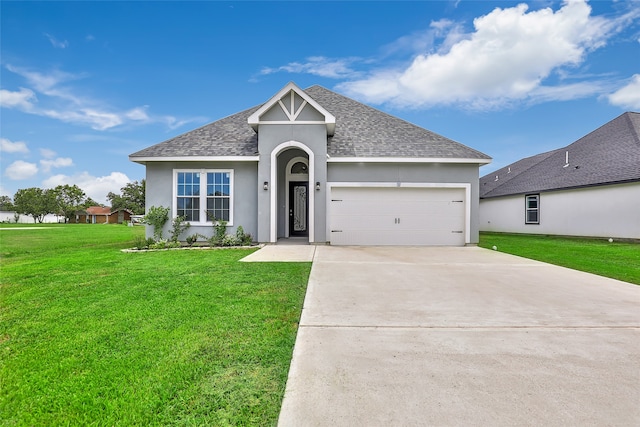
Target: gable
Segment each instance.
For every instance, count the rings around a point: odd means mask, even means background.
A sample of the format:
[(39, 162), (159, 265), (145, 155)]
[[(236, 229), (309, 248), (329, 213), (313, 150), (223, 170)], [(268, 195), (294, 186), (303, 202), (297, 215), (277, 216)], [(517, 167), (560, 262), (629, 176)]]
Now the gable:
[(287, 85), (256, 111), (250, 115), (247, 121), (252, 128), (257, 131), (260, 124), (325, 124), (327, 129), (327, 135), (334, 135), (336, 120), (334, 116), (296, 85), (292, 82)]

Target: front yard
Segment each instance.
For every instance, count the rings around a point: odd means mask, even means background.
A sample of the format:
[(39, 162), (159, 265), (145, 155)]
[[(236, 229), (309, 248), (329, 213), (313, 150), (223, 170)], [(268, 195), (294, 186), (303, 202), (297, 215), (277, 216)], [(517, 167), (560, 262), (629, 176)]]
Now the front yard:
[(495, 245), (499, 251), (570, 268), (600, 275), (640, 285), (640, 243), (615, 241), (611, 243), (606, 239), (559, 237), (561, 236), (531, 235), (482, 232), (480, 236), (479, 246), (490, 249)]
[(280, 407), (311, 263), (241, 263), (237, 261), (255, 249), (230, 249), (136, 253), (122, 253), (144, 229), (117, 225), (45, 225), (36, 230), (0, 230), (0, 260), (2, 264), (0, 288), (0, 425), (275, 425)]

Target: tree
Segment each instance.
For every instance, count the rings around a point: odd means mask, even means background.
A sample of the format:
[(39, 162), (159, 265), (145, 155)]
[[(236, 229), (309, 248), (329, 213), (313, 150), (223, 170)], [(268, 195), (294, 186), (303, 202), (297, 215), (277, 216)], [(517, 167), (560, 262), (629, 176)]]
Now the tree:
[(65, 223), (81, 206), (82, 201), (84, 200), (86, 196), (83, 190), (76, 185), (71, 186), (69, 185), (59, 185), (54, 189), (57, 206), (57, 212), (62, 214), (65, 219)]
[(29, 215), (33, 217), (34, 221), (42, 223), (46, 215), (48, 214), (57, 212), (57, 204), (55, 191), (50, 189), (44, 190), (40, 188), (32, 187), (33, 188), (19, 189), (14, 196), (14, 206), (17, 213)]
[(4, 195), (0, 197), (0, 211), (13, 211), (14, 209), (14, 205), (13, 205), (11, 197)]
[(99, 203), (94, 200), (90, 197), (88, 197), (80, 204), (79, 208), (84, 209), (94, 206), (101, 206), (103, 205)]
[(123, 209), (127, 209), (136, 214), (140, 215), (145, 213), (145, 199), (146, 183), (143, 178), (140, 182), (136, 181), (127, 184), (121, 188), (121, 195), (110, 192), (108, 193), (107, 198), (111, 204), (112, 210)]

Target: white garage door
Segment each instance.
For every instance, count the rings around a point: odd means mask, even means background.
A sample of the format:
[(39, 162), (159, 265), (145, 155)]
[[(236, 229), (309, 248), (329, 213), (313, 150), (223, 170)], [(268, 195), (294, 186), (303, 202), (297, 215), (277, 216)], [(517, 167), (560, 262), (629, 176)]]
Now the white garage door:
[(330, 241), (332, 245), (432, 245), (461, 246), (465, 244), (465, 188), (416, 188), (394, 187), (334, 187), (331, 189), (329, 223)]

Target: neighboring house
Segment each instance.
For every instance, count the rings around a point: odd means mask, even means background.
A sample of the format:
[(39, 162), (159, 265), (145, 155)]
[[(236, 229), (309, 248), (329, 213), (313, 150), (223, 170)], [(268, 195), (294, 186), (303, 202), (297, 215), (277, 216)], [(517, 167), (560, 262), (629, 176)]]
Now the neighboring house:
[(112, 211), (110, 207), (94, 206), (82, 211), (77, 211), (74, 217), (70, 219), (70, 222), (75, 223), (83, 223), (102, 224), (106, 223), (113, 224), (121, 224), (126, 221), (130, 221), (131, 219), (132, 212), (126, 209), (120, 209)]
[[(275, 243), (280, 238), (298, 237), (310, 243), (330, 243), (336, 245), (461, 245), (478, 243), (478, 191), (479, 165), (490, 163), (490, 157), (466, 146), (318, 86), (303, 90), (293, 83), (289, 83), (263, 105), (248, 109), (130, 155), (130, 160), (146, 166), (146, 208), (153, 206), (170, 207), (170, 217), (183, 216), (192, 224), (189, 233), (212, 234), (212, 220), (225, 220), (231, 233), (240, 225), (259, 242)], [(169, 221), (165, 227), (165, 236), (170, 228)]]
[(640, 239), (640, 113), (627, 112), (564, 148), (559, 149), (526, 158), (480, 178), (480, 231), (626, 238)]

